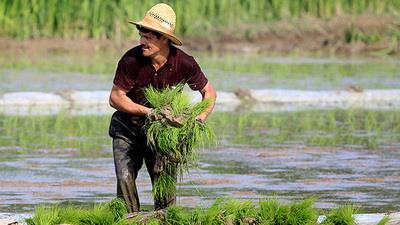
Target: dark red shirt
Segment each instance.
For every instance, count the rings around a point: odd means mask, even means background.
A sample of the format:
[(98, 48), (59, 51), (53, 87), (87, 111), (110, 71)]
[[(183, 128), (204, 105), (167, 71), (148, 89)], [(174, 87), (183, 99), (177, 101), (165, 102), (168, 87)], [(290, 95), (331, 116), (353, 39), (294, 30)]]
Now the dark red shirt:
[(136, 103), (148, 106), (147, 102), (144, 96), (144, 89), (150, 85), (158, 89), (161, 89), (170, 86), (174, 86), (182, 82), (187, 83), (192, 90), (202, 90), (208, 81), (204, 74), (195, 60), (192, 56), (190, 56), (181, 50), (173, 46), (170, 47), (170, 52), (167, 61), (157, 72), (153, 66), (152, 66), (150, 58), (142, 56), (141, 46), (137, 46), (127, 51), (120, 60), (116, 71), (113, 83), (117, 86), (128, 91), (127, 96), (130, 98)]

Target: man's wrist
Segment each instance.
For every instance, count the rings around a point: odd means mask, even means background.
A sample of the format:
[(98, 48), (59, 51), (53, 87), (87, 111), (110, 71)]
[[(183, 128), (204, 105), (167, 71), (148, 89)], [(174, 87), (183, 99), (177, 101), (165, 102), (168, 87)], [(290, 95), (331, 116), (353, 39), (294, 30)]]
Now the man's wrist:
[(142, 111), (143, 114), (147, 116), (154, 112), (154, 109), (152, 108), (144, 107), (144, 109)]

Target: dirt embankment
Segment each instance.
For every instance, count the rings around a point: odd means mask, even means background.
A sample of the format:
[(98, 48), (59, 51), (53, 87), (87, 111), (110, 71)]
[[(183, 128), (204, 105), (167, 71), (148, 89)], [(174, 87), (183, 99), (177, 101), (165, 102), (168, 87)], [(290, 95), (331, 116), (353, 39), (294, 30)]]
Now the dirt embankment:
[[(288, 54), (292, 53), (303, 54), (313, 53), (332, 54), (356, 54), (375, 53), (385, 55), (400, 55), (400, 19), (388, 16), (381, 16), (363, 15), (358, 17), (342, 16), (327, 20), (305, 17), (296, 21), (280, 21), (262, 25), (250, 24), (242, 24), (234, 28), (218, 29), (201, 37), (183, 37), (185, 49), (200, 51), (211, 51), (235, 53), (249, 53)], [(134, 40), (127, 40), (119, 44), (109, 40), (75, 40), (41, 39), (19, 41), (0, 37), (0, 52), (30, 52), (34, 51), (63, 52), (81, 52), (91, 53), (96, 51), (114, 49), (118, 51), (128, 48), (138, 42)]]

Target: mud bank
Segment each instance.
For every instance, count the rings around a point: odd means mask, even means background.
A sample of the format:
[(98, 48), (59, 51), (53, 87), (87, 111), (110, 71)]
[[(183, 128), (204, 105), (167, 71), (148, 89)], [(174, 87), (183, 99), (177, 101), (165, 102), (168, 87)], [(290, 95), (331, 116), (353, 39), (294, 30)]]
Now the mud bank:
[[(370, 54), (377, 55), (393, 55), (398, 57), (400, 51), (399, 36), (400, 22), (397, 16), (378, 16), (370, 14), (364, 14), (359, 16), (339, 15), (329, 20), (307, 16), (294, 20), (287, 20), (258, 24), (249, 23), (236, 25), (232, 27), (215, 27), (202, 35), (183, 37), (184, 47), (190, 50), (227, 53), (249, 53), (302, 54), (320, 53), (330, 55), (334, 54), (345, 55), (366, 55)], [(81, 52), (90, 53), (107, 49), (125, 49), (138, 41), (136, 37), (129, 37), (127, 41), (104, 39), (100, 40), (90, 39), (70, 39), (44, 38), (33, 39), (22, 41), (18, 41), (5, 37), (0, 37), (0, 50), (6, 52), (22, 52), (26, 53), (39, 51), (56, 52)]]
[[(268, 90), (257, 90), (239, 89), (234, 92), (219, 92), (215, 109), (218, 111), (232, 111), (245, 109), (251, 111), (279, 111), (296, 110), (317, 108), (321, 109), (338, 108), (355, 108), (378, 109), (395, 109), (400, 108), (400, 90), (367, 90), (359, 91), (355, 90), (339, 91), (314, 91), (274, 89)], [(45, 93), (43, 92), (18, 92), (6, 93), (0, 97), (0, 113), (8, 115), (16, 115), (37, 114), (50, 115), (67, 111), (73, 114), (79, 115), (92, 114), (105, 114), (110, 113), (114, 110), (108, 104), (109, 91), (71, 91)], [(196, 92), (190, 92), (189, 94), (193, 102), (201, 101), (201, 96)]]

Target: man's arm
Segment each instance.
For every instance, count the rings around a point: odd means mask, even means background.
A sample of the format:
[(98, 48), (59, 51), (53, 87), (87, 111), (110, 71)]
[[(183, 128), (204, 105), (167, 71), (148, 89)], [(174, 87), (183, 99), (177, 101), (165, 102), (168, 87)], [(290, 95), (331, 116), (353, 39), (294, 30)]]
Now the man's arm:
[(206, 122), (205, 121), (210, 113), (212, 112), (215, 104), (216, 98), (216, 92), (212, 85), (211, 85), (209, 81), (200, 92), (202, 95), (203, 102), (205, 100), (209, 101), (209, 106), (198, 116), (196, 118), (202, 122)]
[(118, 110), (123, 112), (130, 113), (130, 114), (140, 116), (148, 114), (150, 112), (150, 108), (144, 106), (136, 103), (131, 100), (127, 95), (127, 91), (115, 85), (113, 85), (112, 89), (110, 94), (109, 101), (110, 106)]

